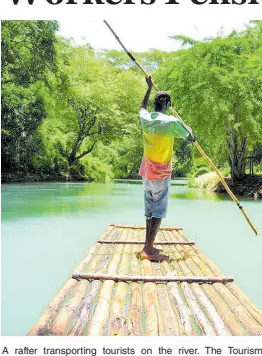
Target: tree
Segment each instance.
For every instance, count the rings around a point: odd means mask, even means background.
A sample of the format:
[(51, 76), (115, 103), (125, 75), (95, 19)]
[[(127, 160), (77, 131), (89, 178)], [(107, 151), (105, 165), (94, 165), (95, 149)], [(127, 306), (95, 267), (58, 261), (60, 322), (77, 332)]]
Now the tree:
[(16, 171), (20, 170), (25, 171), (30, 170), (31, 166), (31, 159), (32, 154), (42, 149), (41, 140), (36, 129), (43, 120), (46, 114), (42, 98), (43, 92), (48, 88), (48, 71), (55, 71), (55, 51), (54, 47), (55, 39), (55, 32), (59, 25), (54, 21), (2, 21), (2, 41), (1, 45), (2, 53), (2, 59), (1, 63), (2, 73), (2, 95), (1, 99), (2, 107), (2, 163), (4, 171)]
[(261, 76), (262, 72), (261, 67), (253, 67), (261, 62), (261, 50), (262, 40), (261, 25), (251, 24), (243, 33), (234, 32), (226, 38), (220, 37), (202, 42), (191, 40), (191, 47), (177, 52), (172, 59), (159, 69), (158, 76), (163, 87), (167, 87), (172, 92), (172, 96), (175, 100), (175, 105), (188, 124), (195, 128), (195, 132), (201, 143), (205, 147), (206, 151), (214, 157), (216, 163), (222, 163), (226, 156), (231, 169), (231, 175), (234, 181), (240, 180), (245, 177), (245, 160), (247, 152), (252, 148), (252, 141), (261, 137), (262, 129), (261, 104), (262, 81)]
[(114, 150), (113, 142), (133, 133), (135, 128), (139, 125), (137, 115), (141, 95), (141, 78), (132, 72), (122, 71), (100, 56), (96, 54), (90, 46), (74, 46), (64, 39), (60, 39), (57, 45), (57, 72), (49, 80), (52, 84), (52, 95), (46, 98), (47, 118), (41, 126), (41, 134), (44, 138), (45, 146), (48, 150), (56, 153), (50, 159), (50, 165), (54, 167), (54, 160), (66, 159), (70, 175), (75, 177), (80, 176), (85, 177), (85, 172), (91, 173), (87, 166), (91, 163), (89, 159), (84, 158), (89, 155), (104, 160), (95, 148), (98, 143), (103, 143), (98, 147), (109, 146)]

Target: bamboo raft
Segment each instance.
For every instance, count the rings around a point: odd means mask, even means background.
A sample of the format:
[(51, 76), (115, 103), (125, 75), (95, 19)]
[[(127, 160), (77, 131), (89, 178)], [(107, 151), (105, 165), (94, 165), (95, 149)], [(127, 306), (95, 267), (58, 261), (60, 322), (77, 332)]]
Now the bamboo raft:
[(100, 240), (92, 246), (80, 264), (47, 307), (37, 323), (27, 335), (86, 335), (90, 336), (109, 335), (139, 336), (148, 335), (152, 336), (191, 335), (253, 335), (262, 336), (262, 313), (237, 286), (233, 281), (233, 277), (225, 277), (220, 271), (184, 234), (182, 228), (161, 228), (157, 236), (155, 245), (170, 257), (169, 261), (154, 263), (138, 258), (145, 238), (145, 228), (137, 226), (123, 226), (111, 225)]

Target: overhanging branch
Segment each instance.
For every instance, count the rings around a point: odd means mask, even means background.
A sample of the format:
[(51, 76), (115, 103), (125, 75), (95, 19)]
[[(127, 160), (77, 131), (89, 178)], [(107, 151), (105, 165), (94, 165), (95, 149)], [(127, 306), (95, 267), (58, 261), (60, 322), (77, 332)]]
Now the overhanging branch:
[(78, 156), (77, 155), (76, 160), (78, 160), (85, 156), (86, 155), (90, 153), (91, 153), (94, 148), (94, 147), (97, 142), (93, 143), (91, 147), (87, 150), (83, 152)]

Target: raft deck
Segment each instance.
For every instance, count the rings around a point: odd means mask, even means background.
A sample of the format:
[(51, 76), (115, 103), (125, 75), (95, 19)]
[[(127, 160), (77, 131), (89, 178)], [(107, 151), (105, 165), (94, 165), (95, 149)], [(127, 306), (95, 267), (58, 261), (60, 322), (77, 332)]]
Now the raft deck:
[(215, 265), (184, 234), (182, 228), (161, 228), (156, 239), (155, 247), (163, 250), (162, 253), (169, 255), (170, 260), (159, 263), (155, 263), (140, 259), (140, 253), (145, 237), (145, 227), (111, 225), (98, 242), (90, 248), (83, 260), (47, 307), (37, 323), (27, 335), (85, 335), (94, 336), (103, 335), (150, 336), (193, 335), (262, 335), (262, 313), (236, 285), (231, 277), (225, 277)]

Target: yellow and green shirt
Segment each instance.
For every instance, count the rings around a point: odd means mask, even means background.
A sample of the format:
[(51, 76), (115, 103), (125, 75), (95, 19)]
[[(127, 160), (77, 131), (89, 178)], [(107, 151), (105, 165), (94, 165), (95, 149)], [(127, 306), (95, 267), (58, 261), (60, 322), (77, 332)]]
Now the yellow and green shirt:
[(190, 134), (183, 124), (183, 123), (173, 116), (164, 114), (160, 112), (153, 112), (151, 113), (142, 108), (140, 111), (140, 119), (143, 131), (144, 149), (144, 156), (140, 168), (139, 175), (148, 180), (163, 180), (171, 177), (172, 169), (172, 157), (174, 137), (179, 137), (186, 139)]

